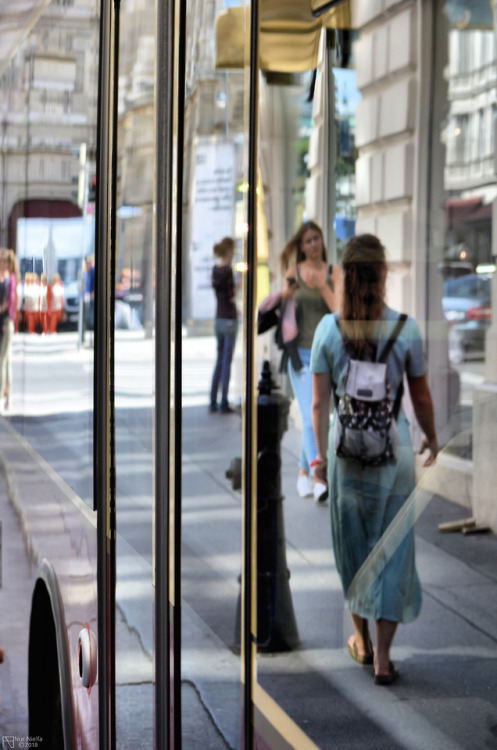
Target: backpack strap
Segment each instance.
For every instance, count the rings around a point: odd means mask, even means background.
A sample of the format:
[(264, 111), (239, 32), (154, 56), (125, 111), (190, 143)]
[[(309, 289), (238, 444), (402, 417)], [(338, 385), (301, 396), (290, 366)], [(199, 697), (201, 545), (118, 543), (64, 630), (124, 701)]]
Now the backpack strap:
[[(378, 360), (380, 362), (385, 363), (390, 352), (406, 321), (408, 316), (403, 312), (399, 317), (399, 318)], [(393, 415), (397, 420), (400, 409), (401, 402), (404, 391), (404, 384), (402, 380), (398, 388), (393, 406)]]
[(396, 396), (394, 402), (392, 410), (395, 419), (397, 420), (399, 415), (401, 402), (404, 392), (404, 384), (403, 379), (398, 388)]
[(333, 272), (334, 268), (332, 264), (329, 264), (328, 269), (328, 276), (327, 281), (328, 285), (332, 292), (335, 292), (333, 278)]
[[(332, 388), (332, 392), (335, 409), (336, 410), (338, 409), (338, 405), (339, 401), (338, 397), (336, 393), (337, 385), (332, 378), (330, 372), (330, 376)], [(339, 323), (339, 314), (339, 312), (332, 313), (332, 317), (333, 317), (338, 330), (345, 344)]]
[(392, 332), (379, 358), (378, 357), (378, 362), (385, 363), (390, 352), (401, 331), (408, 316), (403, 312), (399, 317), (395, 327)]

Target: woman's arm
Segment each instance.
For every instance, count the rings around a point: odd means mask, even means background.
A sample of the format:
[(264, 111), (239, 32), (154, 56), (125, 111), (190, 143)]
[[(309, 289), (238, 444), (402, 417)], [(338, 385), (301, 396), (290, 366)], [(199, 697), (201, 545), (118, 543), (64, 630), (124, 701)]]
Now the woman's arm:
[(429, 450), (429, 455), (425, 461), (423, 466), (429, 466), (434, 463), (439, 449), (435, 425), (433, 403), (426, 375), (408, 379), (410, 394), (417, 420), (424, 434), (419, 452), (422, 454), (427, 447)]
[(281, 293), (281, 298), (282, 302), (285, 302), (292, 297), (293, 297), (299, 286), (297, 278), (297, 271), (296, 266), (292, 266), (286, 273), (283, 287)]
[(312, 420), (318, 453), (316, 459), (315, 476), (327, 484), (327, 461), (328, 439), (330, 413), (331, 381), (329, 373), (313, 373), (313, 389)]

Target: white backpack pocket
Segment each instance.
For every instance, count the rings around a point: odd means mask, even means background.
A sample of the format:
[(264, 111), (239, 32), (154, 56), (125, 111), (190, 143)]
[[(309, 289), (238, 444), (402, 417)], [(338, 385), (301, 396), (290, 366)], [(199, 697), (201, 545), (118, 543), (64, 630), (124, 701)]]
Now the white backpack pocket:
[(386, 363), (376, 362), (370, 362), (351, 359), (349, 363), (349, 367), (346, 379), (346, 393), (353, 398), (363, 401), (382, 401), (386, 396)]

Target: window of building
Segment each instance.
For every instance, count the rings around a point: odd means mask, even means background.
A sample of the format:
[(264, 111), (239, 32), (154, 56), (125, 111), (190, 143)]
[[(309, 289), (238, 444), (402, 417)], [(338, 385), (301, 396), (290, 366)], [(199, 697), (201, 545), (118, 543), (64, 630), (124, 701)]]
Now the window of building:
[(469, 119), (468, 115), (457, 115), (455, 118), (455, 123), (453, 132), (454, 144), (454, 153), (455, 161), (459, 163), (467, 161), (468, 155), (468, 133)]
[(481, 158), (485, 152), (485, 143), (486, 139), (485, 124), (485, 113), (483, 109), (478, 110), (478, 129), (477, 133), (478, 153), (478, 157)]
[(496, 133), (495, 133), (497, 125), (497, 104), (493, 103), (491, 106), (491, 114), (490, 137), (490, 147), (489, 151), (493, 154), (494, 152), (496, 139), (495, 137)]

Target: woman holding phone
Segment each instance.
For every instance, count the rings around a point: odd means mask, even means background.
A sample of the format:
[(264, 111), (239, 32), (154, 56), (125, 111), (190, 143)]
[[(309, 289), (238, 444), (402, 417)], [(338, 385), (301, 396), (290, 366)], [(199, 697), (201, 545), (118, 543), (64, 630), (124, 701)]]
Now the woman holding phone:
[(317, 451), (312, 422), (312, 375), (309, 367), (312, 344), (315, 330), (322, 317), (328, 313), (333, 312), (339, 308), (341, 289), (341, 269), (336, 265), (329, 264), (327, 253), (321, 228), (314, 221), (305, 221), (286, 245), (281, 255), (281, 262), (285, 280), (281, 295), (282, 304), (294, 297), (297, 305), (297, 321), (299, 333), (296, 341), (298, 356), (297, 363), (292, 357), (288, 359), (287, 370), (302, 418), (302, 437), (297, 484), (297, 490), (301, 498), (313, 495), (316, 502), (324, 502), (327, 496), (327, 486), (322, 482), (313, 480), (312, 462), (316, 459)]

